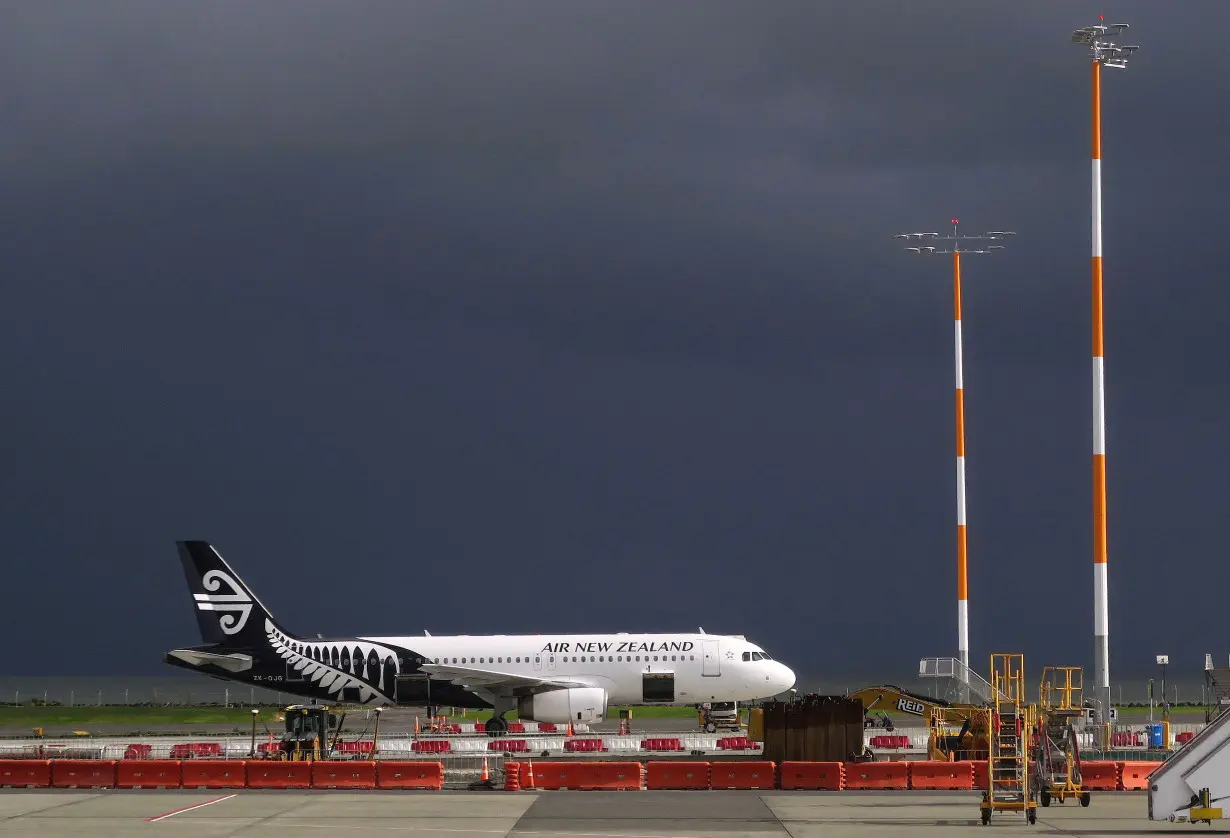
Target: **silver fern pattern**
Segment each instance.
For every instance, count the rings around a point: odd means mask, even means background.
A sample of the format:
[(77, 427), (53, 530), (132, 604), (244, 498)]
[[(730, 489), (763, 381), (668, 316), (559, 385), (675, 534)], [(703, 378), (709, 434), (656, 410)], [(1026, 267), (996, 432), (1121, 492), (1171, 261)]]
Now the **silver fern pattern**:
[(270, 620), (265, 619), (265, 629), (270, 646), (287, 662), (288, 668), (300, 673), (303, 678), (336, 698), (347, 688), (357, 687), (359, 691), (359, 703), (394, 703), (394, 679), (400, 671), (399, 652), (381, 645), (355, 639), (344, 642), (304, 641), (293, 639), (281, 632)]

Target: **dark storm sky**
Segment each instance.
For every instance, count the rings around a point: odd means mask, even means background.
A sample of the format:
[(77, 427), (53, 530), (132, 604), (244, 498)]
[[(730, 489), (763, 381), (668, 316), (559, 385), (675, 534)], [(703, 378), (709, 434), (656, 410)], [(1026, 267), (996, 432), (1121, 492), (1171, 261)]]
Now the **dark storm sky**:
[(1034, 666), (1091, 662), (1089, 63), (1068, 33), (1105, 15), (1133, 24), (1126, 41), (1143, 45), (1127, 72), (1106, 72), (1104, 158), (1112, 674), (1149, 667), (1155, 653), (1198, 671), (1205, 652), (1230, 653), (1225, 630), (1226, 382), (1230, 81), (1228, 2), (668, 2), (66, 3), (35, 0), (8, 6), (0, 32), (0, 354), (5, 638), (30, 638), (4, 667), (12, 674), (164, 674), (163, 650), (200, 642), (173, 540), (210, 539), (291, 631), (413, 634), (681, 630), (744, 633), (804, 673), (915, 672), (919, 656), (956, 653), (951, 284), (947, 256), (928, 261), (902, 252), (895, 231), (1006, 228), (1020, 233), (1003, 254), (966, 260), (965, 311), (971, 636), (978, 669), (992, 651), (1024, 651)]

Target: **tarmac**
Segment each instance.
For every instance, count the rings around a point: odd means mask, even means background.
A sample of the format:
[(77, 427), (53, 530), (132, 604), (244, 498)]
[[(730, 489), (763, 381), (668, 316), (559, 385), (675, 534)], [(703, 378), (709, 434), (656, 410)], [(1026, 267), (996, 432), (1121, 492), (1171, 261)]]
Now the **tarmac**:
[[(502, 838), (507, 835), (553, 838), (850, 838), (854, 836), (922, 836), (987, 835), (979, 817), (979, 793), (963, 792), (456, 792), (418, 792), (242, 791), (235, 793), (143, 790), (118, 791), (3, 790), (0, 794), (0, 835), (51, 838), (74, 835), (116, 838), (147, 834), (189, 838), (300, 836), (402, 836), (406, 838)], [(1148, 821), (1145, 793), (1096, 793), (1088, 809), (1073, 803), (1038, 809), (1038, 823), (1030, 827), (1019, 813), (998, 813), (990, 824), (996, 834), (1047, 835), (1096, 838), (1190, 832), (1192, 826)]]

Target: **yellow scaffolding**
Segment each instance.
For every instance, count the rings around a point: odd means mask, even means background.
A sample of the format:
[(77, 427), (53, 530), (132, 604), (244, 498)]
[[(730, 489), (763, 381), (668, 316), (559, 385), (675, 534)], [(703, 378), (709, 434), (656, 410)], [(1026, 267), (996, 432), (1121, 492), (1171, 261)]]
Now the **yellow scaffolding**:
[(1027, 742), (1036, 725), (1036, 709), (1025, 701), (1023, 654), (992, 654), (990, 667), (993, 702), (989, 712), (990, 753), (988, 763), (989, 782), (980, 806), (982, 825), (988, 825), (994, 813), (1012, 811), (1023, 812), (1029, 824), (1036, 824), (1037, 804), (1030, 783)]
[(1083, 788), (1078, 743), (1073, 721), (1083, 716), (1082, 702), (1083, 674), (1081, 667), (1044, 667), (1039, 689), (1040, 710), (1035, 758), (1035, 783), (1041, 805), (1046, 808), (1055, 799), (1061, 804), (1070, 798), (1078, 799), (1082, 807), (1089, 806), (1091, 794)]

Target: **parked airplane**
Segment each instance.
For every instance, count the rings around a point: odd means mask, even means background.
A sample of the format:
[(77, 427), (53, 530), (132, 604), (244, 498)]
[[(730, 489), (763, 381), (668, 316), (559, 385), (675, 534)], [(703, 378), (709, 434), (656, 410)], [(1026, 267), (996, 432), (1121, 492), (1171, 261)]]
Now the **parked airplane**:
[(286, 631), (208, 542), (180, 540), (178, 547), (205, 645), (168, 651), (166, 663), (223, 679), (311, 699), (373, 706), (396, 705), (494, 709), (486, 730), (493, 736), (507, 731), (504, 715), (515, 709), (521, 719), (555, 723), (602, 721), (610, 704), (694, 706), (706, 702), (750, 701), (782, 694), (794, 687), (794, 672), (742, 637), (704, 634), (616, 634), (305, 638)]

